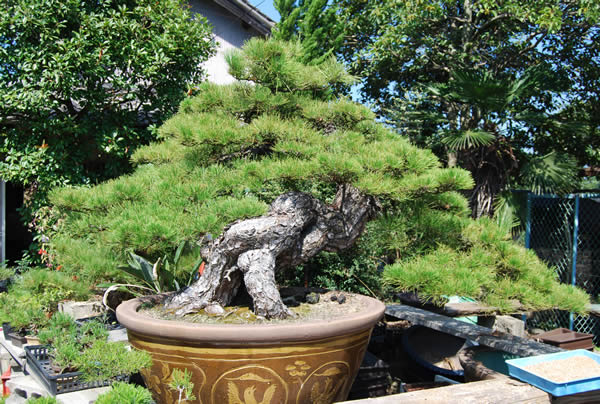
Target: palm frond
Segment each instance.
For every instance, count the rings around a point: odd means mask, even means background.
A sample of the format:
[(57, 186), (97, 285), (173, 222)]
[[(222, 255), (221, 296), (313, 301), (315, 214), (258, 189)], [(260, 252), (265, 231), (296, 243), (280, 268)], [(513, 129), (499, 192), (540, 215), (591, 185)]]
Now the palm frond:
[(520, 183), (533, 192), (538, 194), (545, 193), (565, 193), (570, 191), (578, 185), (577, 174), (577, 165), (576, 160), (567, 155), (559, 155), (555, 151), (542, 156), (534, 156), (530, 158), (521, 170), (520, 177)]
[(490, 145), (495, 141), (495, 136), (487, 131), (477, 130), (455, 131), (448, 131), (442, 139), (442, 141), (450, 150), (461, 150)]
[(522, 75), (512, 82), (512, 83), (508, 88), (506, 100), (506, 105), (507, 105), (520, 98), (526, 95), (530, 90), (540, 86), (544, 76), (541, 65), (534, 66), (526, 70)]
[(527, 197), (525, 192), (513, 192), (509, 190), (505, 190), (497, 195), (494, 201), (494, 214), (493, 219), (500, 227), (505, 229), (509, 232), (514, 232), (521, 228), (522, 229), (526, 221), (526, 205)]
[(476, 105), (488, 111), (498, 111), (503, 110), (507, 103), (507, 99), (510, 89), (510, 84), (506, 81), (494, 78), (489, 72), (467, 71), (454, 71), (451, 76), (449, 97), (458, 102)]

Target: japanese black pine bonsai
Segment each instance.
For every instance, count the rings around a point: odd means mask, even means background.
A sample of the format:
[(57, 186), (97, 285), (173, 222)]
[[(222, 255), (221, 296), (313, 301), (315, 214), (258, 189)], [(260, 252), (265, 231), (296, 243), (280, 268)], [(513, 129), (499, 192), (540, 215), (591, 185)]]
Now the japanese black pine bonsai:
[[(228, 55), (229, 70), (240, 82), (225, 86), (206, 83), (181, 104), (179, 112), (159, 129), (161, 141), (138, 150), (133, 159), (138, 168), (133, 174), (89, 188), (64, 188), (51, 194), (55, 212), (61, 220), (51, 242), (54, 259), (68, 271), (88, 274), (91, 279), (114, 277), (114, 269), (125, 260), (127, 250), (156, 260), (183, 241), (203, 242), (202, 256), (207, 264), (201, 278), (172, 296), (164, 304), (180, 314), (202, 309), (218, 314), (244, 285), (253, 300), (255, 313), (268, 318), (282, 318), (291, 314), (278, 293), (276, 272), (303, 264), (321, 254), (340, 252), (355, 244), (366, 228), (391, 246), (385, 262), (396, 260), (395, 272), (386, 273), (388, 283), (404, 290), (419, 290), (426, 286), (417, 273), (407, 277), (397, 265), (407, 258), (418, 260), (436, 254), (457, 255), (488, 275), (472, 277), (482, 283), (466, 289), (461, 282), (435, 281), (448, 287), (434, 290), (437, 294), (465, 293), (482, 300), (492, 296), (518, 300), (532, 307), (560, 306), (579, 309), (586, 303), (584, 293), (558, 284), (551, 271), (533, 256), (511, 242), (489, 222), (469, 220), (467, 202), (457, 191), (473, 187), (471, 176), (462, 169), (444, 169), (431, 151), (419, 149), (377, 122), (370, 109), (334, 95), (331, 87), (350, 84), (353, 80), (333, 58), (316, 65), (302, 64), (302, 48), (296, 43), (253, 39), (241, 51)], [(451, 279), (453, 275), (447, 260), (440, 259), (439, 274)], [(491, 227), (496, 239), (485, 241)], [(397, 231), (399, 223), (412, 223)], [(190, 266), (197, 257), (189, 253)], [(511, 261), (509, 253), (521, 259)], [(480, 259), (483, 250), (488, 260)]]

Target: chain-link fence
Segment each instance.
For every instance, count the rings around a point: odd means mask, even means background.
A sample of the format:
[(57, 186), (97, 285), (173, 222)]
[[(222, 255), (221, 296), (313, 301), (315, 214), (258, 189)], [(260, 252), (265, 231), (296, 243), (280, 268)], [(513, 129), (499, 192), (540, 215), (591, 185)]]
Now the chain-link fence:
[[(527, 248), (533, 249), (541, 259), (555, 268), (561, 282), (577, 285), (589, 293), (593, 301), (597, 301), (600, 290), (600, 194), (577, 194), (560, 197), (553, 195), (537, 195), (529, 194), (527, 200), (527, 222), (525, 243)], [(536, 312), (528, 321), (529, 325), (547, 330), (559, 327), (569, 328), (576, 331), (593, 334), (595, 343), (600, 345), (600, 318), (593, 316), (578, 316), (559, 310)]]

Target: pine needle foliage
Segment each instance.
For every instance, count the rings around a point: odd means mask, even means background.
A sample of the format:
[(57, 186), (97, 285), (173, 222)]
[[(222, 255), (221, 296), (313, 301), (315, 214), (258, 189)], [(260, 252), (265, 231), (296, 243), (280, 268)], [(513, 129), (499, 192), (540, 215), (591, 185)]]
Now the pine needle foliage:
[[(383, 277), (385, 283), (406, 291), (415, 291), (425, 298), (440, 302), (448, 295), (459, 295), (474, 298), (502, 311), (510, 312), (517, 301), (527, 309), (531, 309), (560, 307), (577, 312), (585, 312), (588, 298), (584, 291), (557, 282), (557, 276), (540, 261), (533, 251), (524, 249), (512, 241), (506, 228), (499, 227), (488, 218), (475, 221), (462, 219), (454, 222), (453, 237), (435, 237), (441, 242), (431, 253), (393, 264), (387, 267)], [(443, 226), (445, 235), (450, 236), (449, 226)], [(427, 228), (435, 228), (434, 224), (429, 222)]]
[[(282, 275), (288, 279), (381, 295), (381, 265), (397, 262), (386, 271), (386, 282), (400, 289), (417, 289), (433, 295), (451, 292), (483, 297), (494, 289), (494, 259), (506, 259), (507, 274), (518, 265), (534, 266), (546, 275), (527, 276), (547, 282), (552, 273), (537, 260), (515, 247), (520, 261), (513, 262), (474, 236), (468, 237), (468, 229), (490, 228), (491, 224), (470, 221), (468, 203), (459, 191), (473, 187), (471, 176), (463, 169), (444, 169), (431, 151), (419, 149), (377, 122), (369, 109), (343, 98), (333, 98), (329, 88), (352, 80), (333, 59), (315, 64), (302, 63), (302, 49), (296, 43), (252, 39), (242, 50), (228, 55), (231, 72), (241, 81), (225, 86), (205, 83), (200, 86), (196, 95), (183, 101), (178, 112), (159, 129), (160, 141), (138, 149), (132, 159), (137, 168), (133, 173), (95, 186), (56, 189), (51, 195), (55, 211), (63, 218), (52, 243), (53, 252), (67, 272), (86, 273), (89, 279), (111, 278), (117, 265), (125, 263), (127, 251), (133, 251), (151, 261), (173, 253), (181, 242), (197, 243), (209, 234), (216, 236), (229, 224), (237, 220), (262, 215), (276, 197), (291, 190), (307, 192), (326, 202), (330, 202), (340, 184), (350, 184), (378, 199), (383, 209), (380, 217), (368, 224), (360, 243), (345, 254), (322, 253), (311, 262)], [(468, 261), (469, 252), (474, 244), (483, 246), (467, 266), (450, 265), (453, 260)], [(469, 277), (472, 268), (481, 266), (486, 269), (475, 277)], [(197, 257), (187, 257), (184, 251), (182, 261), (196, 262)], [(532, 281), (525, 286), (542, 294)], [(552, 280), (548, 287), (558, 288)]]

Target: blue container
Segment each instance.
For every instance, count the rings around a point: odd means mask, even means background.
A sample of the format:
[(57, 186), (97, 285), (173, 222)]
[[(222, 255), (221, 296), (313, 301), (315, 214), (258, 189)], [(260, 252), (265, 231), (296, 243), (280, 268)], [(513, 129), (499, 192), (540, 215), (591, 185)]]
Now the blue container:
[[(402, 343), (404, 350), (414, 361), (428, 372), (432, 377), (437, 374), (453, 379), (457, 379), (462, 382), (464, 379), (464, 369), (460, 369), (452, 370), (436, 366), (433, 362), (441, 361), (443, 358), (456, 356), (459, 351), (465, 346), (465, 339), (461, 338), (422, 326), (416, 325), (405, 331), (402, 337)], [(459, 364), (458, 359), (454, 361)]]
[(585, 378), (562, 383), (557, 383), (532, 373), (524, 368), (524, 367), (540, 363), (569, 358), (577, 356), (583, 356), (591, 358), (600, 364), (600, 355), (592, 353), (586, 350), (581, 349), (542, 355), (508, 360), (506, 361), (510, 376), (514, 377), (539, 388), (557, 397), (591, 391), (600, 389), (600, 377)]

